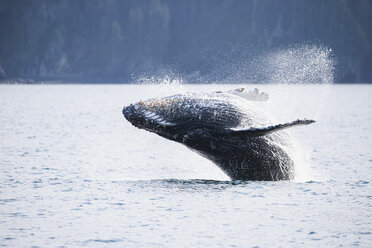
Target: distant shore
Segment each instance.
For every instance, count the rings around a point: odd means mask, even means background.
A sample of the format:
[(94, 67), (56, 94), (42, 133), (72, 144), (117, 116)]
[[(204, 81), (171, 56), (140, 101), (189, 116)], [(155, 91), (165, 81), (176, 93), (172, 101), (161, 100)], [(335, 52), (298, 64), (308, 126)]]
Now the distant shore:
[(95, 78), (65, 77), (32, 77), (28, 78), (16, 77), (14, 78), (10, 78), (0, 79), (0, 84), (131, 84), (130, 80), (126, 79), (122, 79), (102, 78)]
[[(107, 78), (103, 78), (97, 77), (98, 78), (89, 77), (85, 78), (79, 77), (36, 77), (28, 78), (16, 77), (14, 78), (10, 78), (0, 79), (0, 84), (29, 84), (27, 85), (35, 84), (39, 84), (37, 85), (44, 84), (134, 84), (138, 83), (135, 80), (131, 79)], [(210, 84), (214, 83), (223, 84), (245, 84), (243, 83), (252, 84), (271, 84), (266, 82), (229, 82), (225, 80), (221, 82), (211, 82), (199, 80), (193, 81), (195, 80), (189, 81), (188, 80), (183, 83), (188, 84)], [(372, 82), (334, 82), (334, 84), (372, 84)], [(315, 84), (318, 82), (312, 82)], [(309, 84), (308, 82), (304, 84)]]

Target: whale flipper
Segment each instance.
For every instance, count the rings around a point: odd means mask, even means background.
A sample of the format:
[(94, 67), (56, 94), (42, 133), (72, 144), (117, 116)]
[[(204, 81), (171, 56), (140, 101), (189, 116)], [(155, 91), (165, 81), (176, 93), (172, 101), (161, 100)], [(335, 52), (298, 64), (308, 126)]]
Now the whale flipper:
[(306, 125), (316, 122), (313, 120), (306, 120), (308, 119), (301, 120), (297, 120), (292, 122), (280, 124), (259, 128), (251, 128), (238, 130), (234, 130), (230, 129), (234, 135), (242, 135), (251, 137), (255, 137), (267, 135), (280, 130), (299, 125)]

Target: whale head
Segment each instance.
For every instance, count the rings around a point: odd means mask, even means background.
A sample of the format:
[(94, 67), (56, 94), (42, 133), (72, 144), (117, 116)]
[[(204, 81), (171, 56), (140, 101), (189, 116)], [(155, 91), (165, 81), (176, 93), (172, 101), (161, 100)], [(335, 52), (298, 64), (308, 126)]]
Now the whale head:
[(134, 126), (138, 128), (146, 130), (166, 137), (170, 139), (172, 135), (169, 129), (176, 125), (167, 119), (169, 119), (167, 111), (165, 108), (165, 104), (161, 105), (158, 100), (149, 100), (147, 101), (141, 101), (123, 108), (123, 114), (126, 119)]

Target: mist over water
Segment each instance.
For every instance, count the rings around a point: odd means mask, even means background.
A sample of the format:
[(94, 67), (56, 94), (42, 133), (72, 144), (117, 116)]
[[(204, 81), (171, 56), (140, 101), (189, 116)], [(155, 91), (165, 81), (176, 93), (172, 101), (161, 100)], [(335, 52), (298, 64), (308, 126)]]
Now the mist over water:
[[(132, 74), (132, 82), (139, 84), (148, 84), (177, 85), (188, 83), (209, 83), (220, 84), (220, 83), (237, 84), (331, 84), (335, 82), (335, 71), (336, 61), (331, 49), (323, 45), (310, 44), (305, 43), (282, 48), (273, 49), (265, 48), (261, 49), (261, 53), (256, 51), (248, 57), (240, 54), (235, 55), (231, 54), (226, 57), (233, 57), (233, 59), (227, 61), (206, 75), (200, 75), (197, 70), (194, 73), (185, 75), (168, 66), (153, 73)], [(215, 56), (212, 53), (211, 57)]]
[(295, 46), (285, 49), (279, 49), (262, 56), (259, 60), (255, 61), (258, 74), (263, 76), (263, 81), (270, 83), (301, 84), (331, 84), (334, 82), (335, 62), (331, 50), (323, 46), (311, 45), (305, 44), (307, 45), (301, 45)]

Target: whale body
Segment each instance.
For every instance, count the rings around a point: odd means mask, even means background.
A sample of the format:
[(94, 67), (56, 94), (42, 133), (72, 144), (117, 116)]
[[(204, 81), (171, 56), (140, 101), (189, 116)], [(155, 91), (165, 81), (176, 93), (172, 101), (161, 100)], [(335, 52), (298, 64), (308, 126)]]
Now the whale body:
[(185, 145), (192, 150), (212, 161), (218, 166), (233, 180), (260, 180), (273, 181), (294, 179), (294, 163), (290, 155), (291, 143), (290, 137), (283, 129), (299, 125), (306, 125), (316, 121), (306, 119), (273, 125), (267, 117), (253, 105), (250, 101), (264, 101), (268, 100), (268, 95), (257, 90), (247, 91), (243, 88), (225, 92), (215, 92), (207, 94), (189, 93), (160, 98), (146, 100), (124, 107), (123, 113), (126, 119), (136, 127), (155, 133), (165, 138)]

